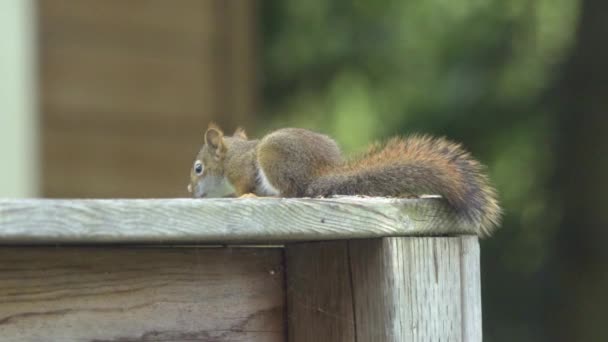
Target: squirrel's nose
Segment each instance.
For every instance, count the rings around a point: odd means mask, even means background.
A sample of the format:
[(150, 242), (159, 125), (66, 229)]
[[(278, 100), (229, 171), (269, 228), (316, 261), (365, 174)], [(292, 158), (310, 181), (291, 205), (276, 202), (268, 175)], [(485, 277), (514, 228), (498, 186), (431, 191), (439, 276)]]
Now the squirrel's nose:
[(192, 187), (190, 183), (187, 187), (188, 192), (191, 193), (192, 193)]

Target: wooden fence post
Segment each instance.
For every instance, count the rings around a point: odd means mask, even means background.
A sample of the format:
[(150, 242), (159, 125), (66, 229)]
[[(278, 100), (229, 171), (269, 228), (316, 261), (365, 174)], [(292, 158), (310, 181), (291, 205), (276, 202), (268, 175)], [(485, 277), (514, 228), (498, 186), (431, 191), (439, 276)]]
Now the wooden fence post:
[(479, 244), (476, 236), (454, 237), (398, 237), (328, 242), (313, 242), (286, 245), (288, 328), (289, 341), (297, 342), (312, 341), (368, 341), (372, 342), (393, 341), (454, 341), (473, 342), (482, 340), (479, 265)]

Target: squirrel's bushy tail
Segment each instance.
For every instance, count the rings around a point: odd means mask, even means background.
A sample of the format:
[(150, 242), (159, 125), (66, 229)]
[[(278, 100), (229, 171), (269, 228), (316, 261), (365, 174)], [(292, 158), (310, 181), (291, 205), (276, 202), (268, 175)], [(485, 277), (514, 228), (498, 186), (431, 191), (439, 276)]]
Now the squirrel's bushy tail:
[(434, 138), (426, 136), (412, 136), (407, 138), (394, 138), (383, 144), (374, 144), (366, 153), (338, 168), (329, 170), (310, 184), (307, 190), (307, 196), (356, 195), (400, 197), (427, 195), (441, 195), (456, 212), (461, 217), (476, 226), (480, 235), (488, 236), (499, 223), (501, 212), (494, 188), (490, 185), (483, 166), (475, 160), (460, 145), (441, 138)]

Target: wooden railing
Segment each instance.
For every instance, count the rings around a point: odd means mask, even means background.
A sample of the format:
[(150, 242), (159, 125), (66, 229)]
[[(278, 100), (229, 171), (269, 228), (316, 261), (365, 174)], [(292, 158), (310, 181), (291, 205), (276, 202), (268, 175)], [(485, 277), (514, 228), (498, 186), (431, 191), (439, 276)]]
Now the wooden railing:
[(481, 341), (481, 313), (478, 240), (474, 228), (458, 221), (439, 198), (398, 199), (344, 197), (333, 199), (245, 199), (199, 200), (181, 199), (159, 200), (0, 200), (0, 336), (18, 341), (316, 341)]

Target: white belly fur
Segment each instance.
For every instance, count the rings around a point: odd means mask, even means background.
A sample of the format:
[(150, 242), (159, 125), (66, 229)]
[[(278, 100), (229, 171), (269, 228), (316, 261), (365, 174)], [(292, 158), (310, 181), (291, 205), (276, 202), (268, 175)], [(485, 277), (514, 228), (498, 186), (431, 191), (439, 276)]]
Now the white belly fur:
[(268, 196), (277, 196), (280, 194), (279, 190), (274, 187), (269, 181), (264, 171), (260, 166), (258, 172), (259, 183), (259, 187), (258, 191), (261, 193), (257, 195)]

